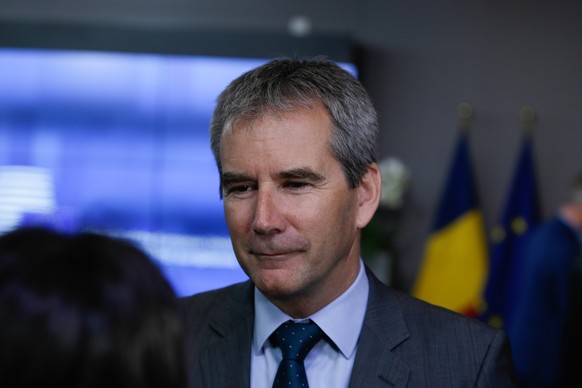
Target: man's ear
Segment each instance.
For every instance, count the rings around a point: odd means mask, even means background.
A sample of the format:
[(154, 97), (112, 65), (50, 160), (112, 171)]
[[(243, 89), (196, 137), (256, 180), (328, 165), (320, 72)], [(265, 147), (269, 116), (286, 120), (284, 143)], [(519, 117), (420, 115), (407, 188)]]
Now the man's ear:
[(371, 220), (378, 207), (381, 195), (381, 173), (379, 167), (376, 163), (373, 163), (369, 166), (367, 171), (359, 185), (356, 189), (358, 193), (357, 226), (360, 229), (364, 228)]

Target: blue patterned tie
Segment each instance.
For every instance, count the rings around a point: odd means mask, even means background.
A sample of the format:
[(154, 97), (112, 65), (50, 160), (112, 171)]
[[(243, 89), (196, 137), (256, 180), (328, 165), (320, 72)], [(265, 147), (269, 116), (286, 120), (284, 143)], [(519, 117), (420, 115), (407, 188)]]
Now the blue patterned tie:
[(324, 335), (322, 330), (312, 321), (305, 323), (296, 323), (292, 321), (287, 321), (280, 326), (270, 337), (271, 343), (275, 346), (281, 348), (283, 357), (278, 368), (276, 376), (273, 384), (273, 388), (308, 388), (307, 378), (303, 361), (308, 353), (318, 341), (322, 339)]

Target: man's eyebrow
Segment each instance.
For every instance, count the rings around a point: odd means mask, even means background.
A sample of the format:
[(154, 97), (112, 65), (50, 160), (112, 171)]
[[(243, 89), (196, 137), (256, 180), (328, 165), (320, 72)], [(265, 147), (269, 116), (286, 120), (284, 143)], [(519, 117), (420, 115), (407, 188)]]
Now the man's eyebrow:
[(286, 179), (296, 179), (307, 180), (315, 183), (324, 181), (325, 179), (324, 175), (319, 174), (308, 168), (297, 168), (293, 169), (287, 170), (281, 172), (277, 174), (279, 178)]
[(221, 174), (221, 183), (223, 186), (235, 183), (247, 181), (252, 181), (253, 179), (249, 176), (245, 174), (241, 173), (230, 172), (226, 172)]
[[(277, 176), (280, 179), (292, 179), (307, 180), (315, 183), (320, 182), (325, 180), (324, 176), (308, 168), (295, 168), (293, 169), (285, 170), (278, 173)], [(250, 176), (246, 174), (242, 173), (232, 172), (224, 172), (221, 176), (221, 184), (224, 186), (241, 182), (253, 181), (255, 179)]]

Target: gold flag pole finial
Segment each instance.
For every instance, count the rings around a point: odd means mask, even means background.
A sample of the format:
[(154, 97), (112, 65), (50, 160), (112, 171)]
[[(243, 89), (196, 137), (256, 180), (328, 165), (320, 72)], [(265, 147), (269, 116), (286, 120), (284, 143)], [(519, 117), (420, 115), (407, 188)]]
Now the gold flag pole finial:
[(457, 110), (457, 114), (459, 121), (461, 130), (467, 131), (471, 124), (472, 118), (474, 114), (474, 110), (471, 104), (467, 103), (468, 102), (463, 102), (458, 105)]

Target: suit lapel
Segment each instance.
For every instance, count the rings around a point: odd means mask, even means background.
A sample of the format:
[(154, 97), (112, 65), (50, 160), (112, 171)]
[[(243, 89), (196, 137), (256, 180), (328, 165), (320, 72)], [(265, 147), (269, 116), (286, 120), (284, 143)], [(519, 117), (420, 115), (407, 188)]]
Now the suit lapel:
[[(366, 271), (370, 284), (370, 290), (367, 310), (359, 340), (357, 353), (349, 386), (350, 388), (365, 387), (369, 388), (392, 387), (405, 387), (409, 378), (410, 370), (406, 364), (391, 351), (410, 336), (401, 312), (400, 307), (394, 292), (380, 282), (371, 272)], [(239, 292), (232, 292), (209, 322), (212, 335), (208, 340), (207, 352), (199, 358), (202, 375), (203, 386), (216, 387), (250, 387), (250, 356), (252, 340), (254, 312), (252, 291), (254, 287), (247, 281)]]
[(397, 300), (393, 292), (383, 284), (368, 270), (367, 273), (370, 285), (370, 289), (367, 310), (358, 344), (358, 348), (349, 387), (405, 387), (409, 378), (410, 370), (406, 364), (391, 351), (409, 337), (408, 329), (405, 323)]
[(252, 343), (254, 309), (252, 303), (252, 285), (249, 281), (243, 285), (242, 292), (231, 293), (222, 306), (210, 320), (209, 325), (213, 335), (209, 340), (208, 352), (205, 357), (201, 357), (200, 362), (204, 376), (205, 386), (214, 387), (250, 387), (250, 355)]

